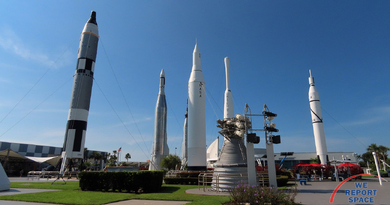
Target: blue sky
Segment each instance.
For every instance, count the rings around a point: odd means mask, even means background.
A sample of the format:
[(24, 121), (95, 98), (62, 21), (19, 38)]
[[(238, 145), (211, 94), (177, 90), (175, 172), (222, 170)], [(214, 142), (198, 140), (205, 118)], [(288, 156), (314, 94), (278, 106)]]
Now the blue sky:
[[(223, 118), (223, 99), (225, 87), (224, 57), (230, 57), (231, 90), (234, 98), (235, 113), (243, 114), (245, 103), (249, 104), (253, 113), (260, 113), (264, 104), (279, 115), (274, 121), (279, 129), (282, 143), (274, 146), (275, 151), (315, 152), (315, 148), (308, 97), (310, 68), (320, 95), (328, 151), (338, 151), (363, 153), (368, 145), (375, 143), (389, 147), (390, 115), (389, 69), (390, 65), (390, 2), (386, 1), (176, 1), (157, 1), (52, 1), (5, 1), (0, 4), (0, 70), (0, 141), (19, 142), (58, 146), (63, 144), (80, 34), (92, 10), (96, 10), (100, 37), (96, 63), (86, 143), (89, 149), (111, 151), (122, 147), (122, 152), (132, 154), (132, 161), (144, 161), (150, 158), (153, 140), (154, 118), (161, 68), (166, 72), (166, 95), (168, 106), (168, 143), (171, 153), (181, 155), (184, 117), (188, 92), (187, 86), (192, 66), (192, 53), (196, 40), (202, 55), (201, 62), (207, 89), (206, 104), (207, 145), (219, 135), (215, 120)], [(260, 143), (254, 147), (265, 148), (263, 134)], [(261, 120), (255, 122), (261, 127)]]

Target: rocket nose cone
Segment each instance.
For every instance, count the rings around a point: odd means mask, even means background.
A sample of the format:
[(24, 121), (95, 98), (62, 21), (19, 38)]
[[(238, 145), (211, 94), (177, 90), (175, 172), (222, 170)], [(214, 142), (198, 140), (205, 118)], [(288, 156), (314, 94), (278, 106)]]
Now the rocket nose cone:
[(160, 75), (160, 77), (165, 77), (165, 74), (164, 69), (162, 69)]
[(196, 44), (193, 52), (196, 53), (194, 52), (199, 52), (197, 42)]
[(96, 25), (97, 25), (96, 16), (96, 12), (95, 11), (91, 11), (91, 16), (89, 20), (88, 19), (88, 23), (92, 23)]

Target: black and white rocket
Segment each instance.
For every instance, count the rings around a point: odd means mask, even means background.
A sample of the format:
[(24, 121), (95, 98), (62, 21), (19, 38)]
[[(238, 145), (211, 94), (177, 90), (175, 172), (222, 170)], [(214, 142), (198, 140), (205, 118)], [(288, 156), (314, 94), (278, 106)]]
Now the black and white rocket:
[(160, 75), (160, 81), (159, 92), (156, 106), (155, 117), (154, 141), (153, 146), (153, 151), (149, 167), (149, 170), (160, 170), (160, 163), (163, 158), (169, 154), (169, 149), (167, 143), (167, 109), (165, 93), (164, 88), (165, 90), (165, 74), (162, 68)]
[(205, 88), (205, 83), (201, 67), (201, 58), (199, 50), (196, 43), (193, 53), (193, 64), (191, 73), (190, 78), (188, 84), (188, 171), (207, 170), (206, 155), (206, 125), (205, 102), (206, 93)]
[(88, 116), (89, 112), (92, 87), (94, 70), (99, 38), (98, 28), (96, 20), (96, 12), (92, 10), (90, 19), (87, 21), (81, 34), (80, 42), (78, 52), (78, 56), (71, 98), (70, 106), (66, 128), (65, 138), (63, 148), (62, 157), (63, 159), (61, 167), (61, 174), (63, 173), (67, 159), (78, 158), (83, 158)]
[(309, 70), (310, 75), (309, 80), (310, 87), (309, 90), (309, 98), (311, 113), (315, 143), (316, 148), (317, 156), (319, 159), (320, 164), (327, 164), (328, 160), (327, 148), (326, 143), (324, 128), (322, 115), (320, 101), (319, 94), (315, 86), (314, 79), (311, 74), (311, 70)]

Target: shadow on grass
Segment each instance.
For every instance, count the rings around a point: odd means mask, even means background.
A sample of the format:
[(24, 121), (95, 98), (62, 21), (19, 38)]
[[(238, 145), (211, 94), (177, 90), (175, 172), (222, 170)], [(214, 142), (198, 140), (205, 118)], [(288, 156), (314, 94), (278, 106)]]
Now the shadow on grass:
[(160, 193), (172, 193), (177, 191), (181, 188), (179, 187), (162, 187), (161, 191), (157, 192)]

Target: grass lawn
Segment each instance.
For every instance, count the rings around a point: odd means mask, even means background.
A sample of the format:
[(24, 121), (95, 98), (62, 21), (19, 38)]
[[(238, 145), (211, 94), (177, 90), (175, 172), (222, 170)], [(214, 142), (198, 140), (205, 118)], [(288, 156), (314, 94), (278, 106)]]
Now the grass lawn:
[(107, 192), (101, 192), (81, 191), (77, 182), (67, 182), (65, 185), (61, 184), (55, 184), (51, 185), (51, 182), (35, 182), (31, 183), (19, 182), (11, 182), (11, 188), (23, 188), (46, 189), (58, 189), (58, 191), (14, 195), (0, 196), (0, 200), (9, 200), (24, 201), (50, 203), (84, 205), (91, 204), (103, 204), (120, 201), (132, 199), (164, 200), (193, 201), (190, 204), (198, 205), (203, 204), (207, 205), (220, 204), (229, 201), (229, 197), (223, 196), (207, 196), (186, 194), (184, 190), (198, 188), (198, 185), (163, 185), (161, 191), (157, 193), (151, 193), (137, 194), (129, 193)]

